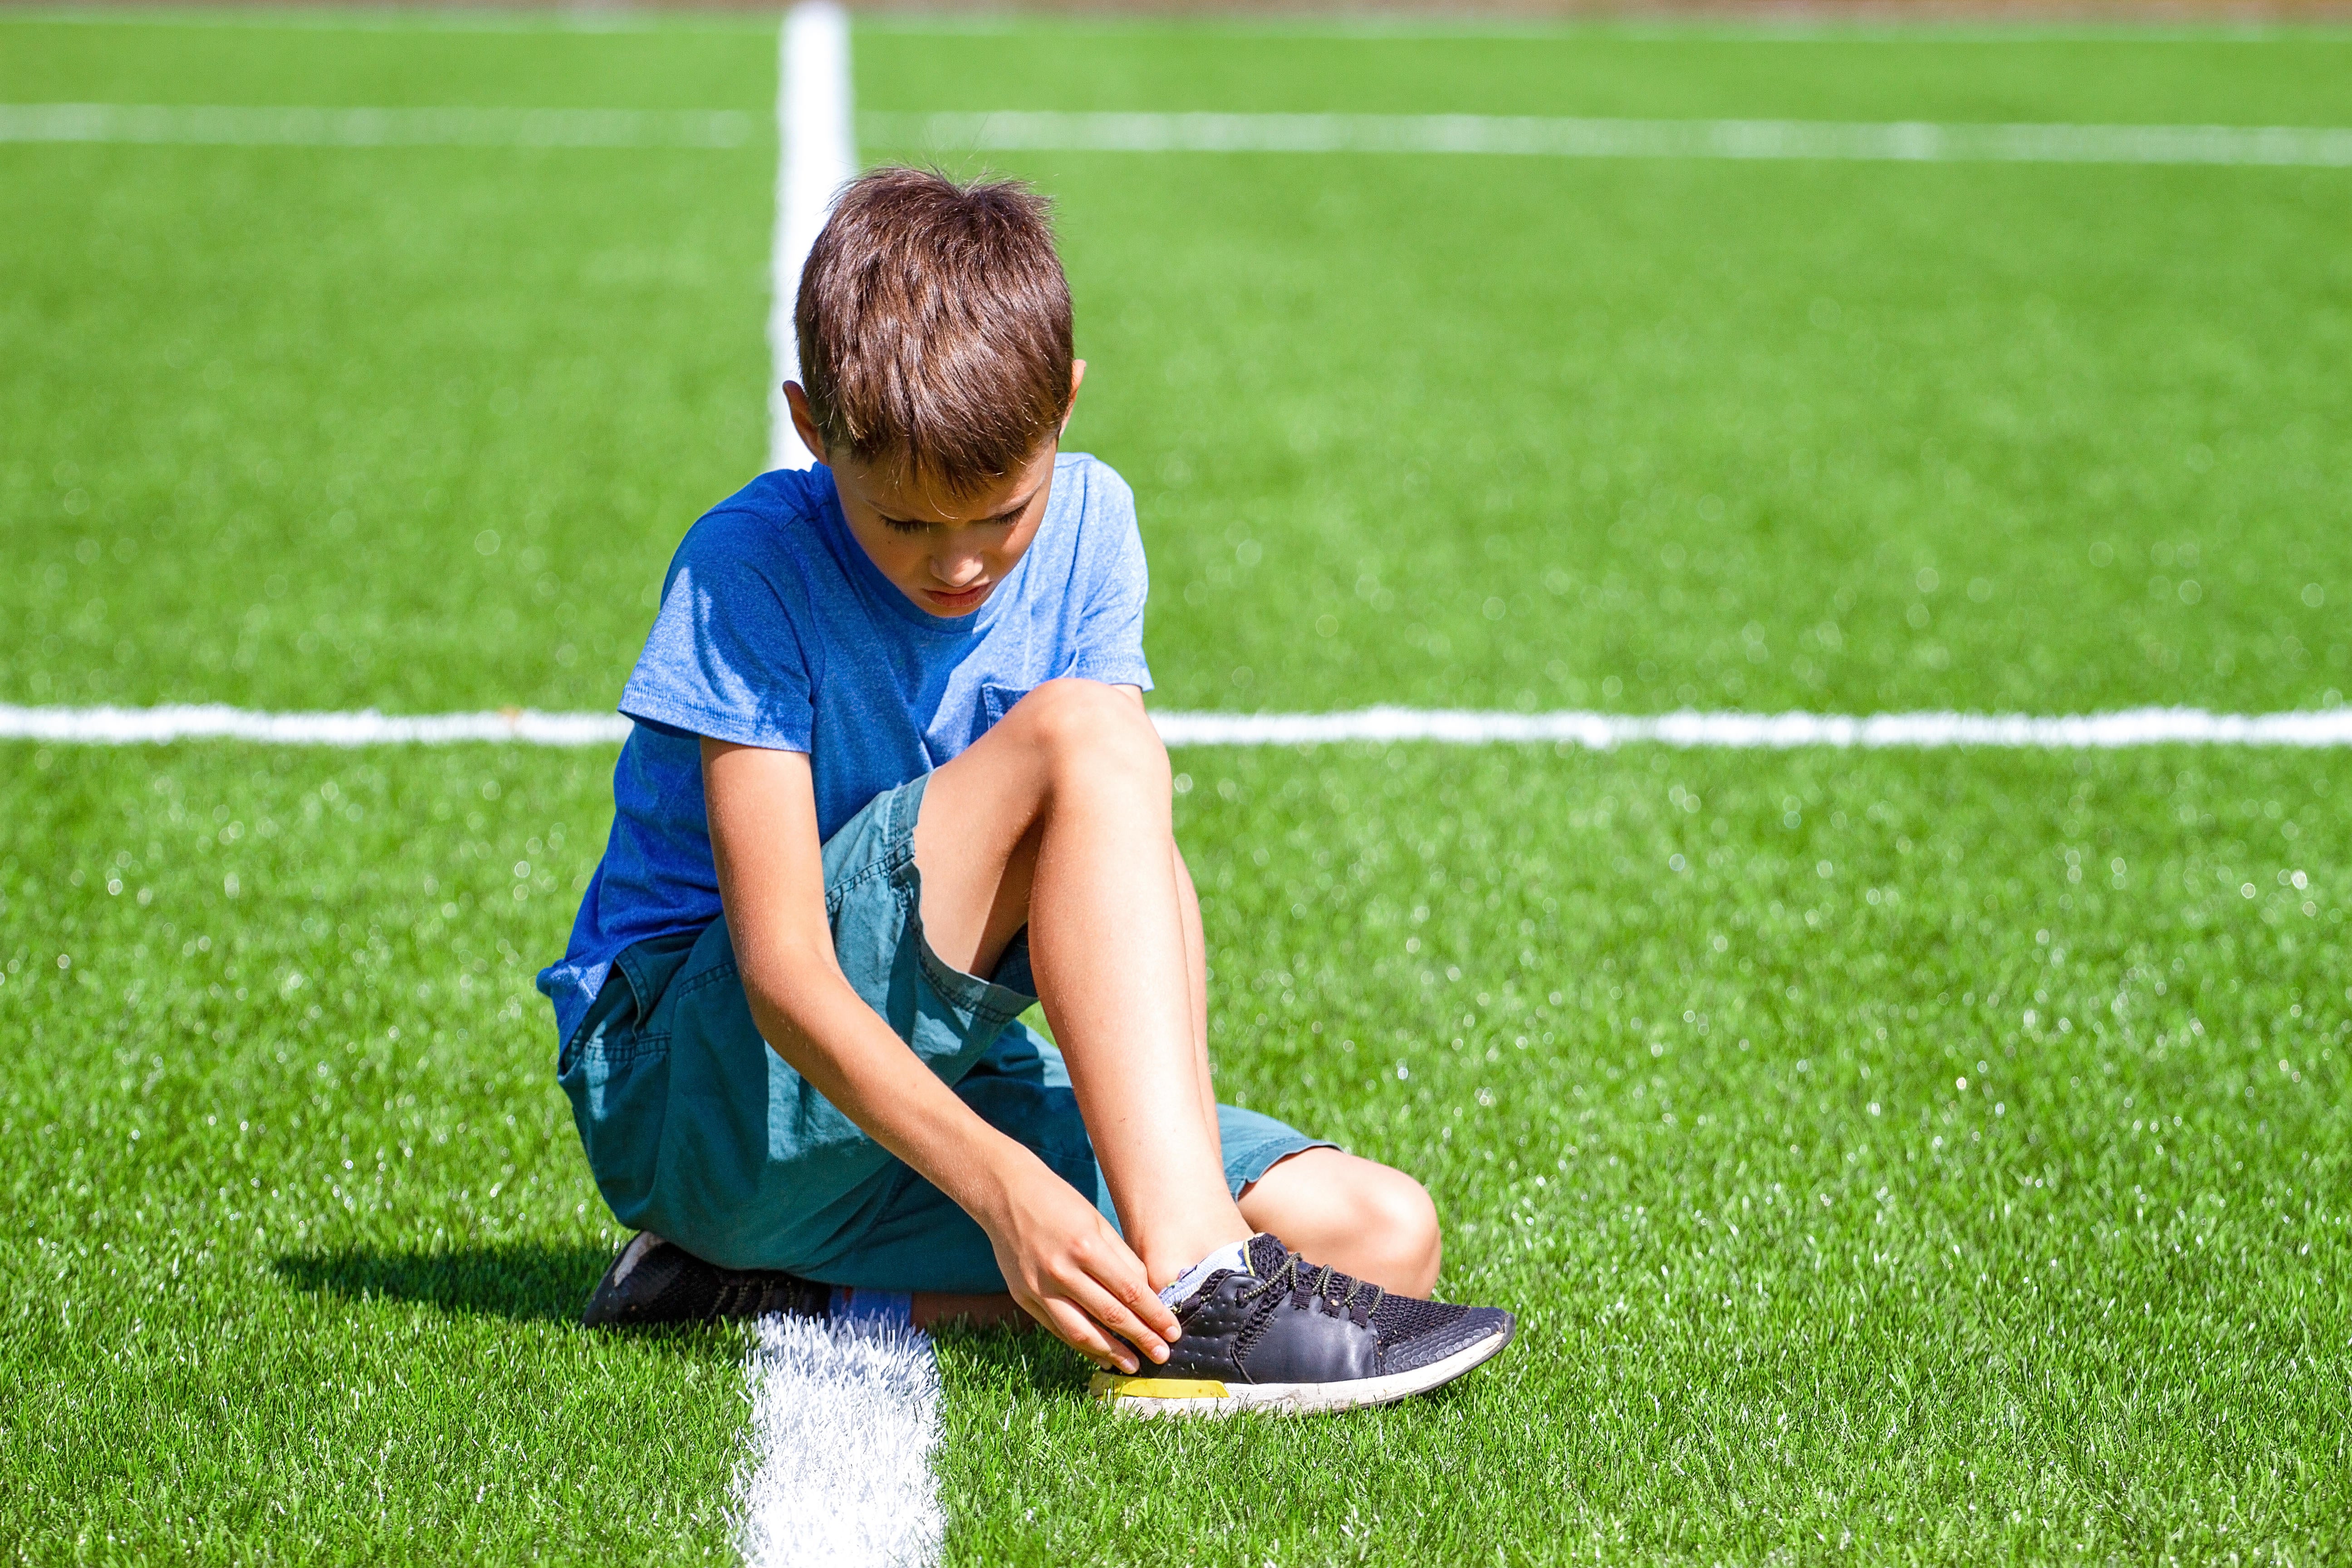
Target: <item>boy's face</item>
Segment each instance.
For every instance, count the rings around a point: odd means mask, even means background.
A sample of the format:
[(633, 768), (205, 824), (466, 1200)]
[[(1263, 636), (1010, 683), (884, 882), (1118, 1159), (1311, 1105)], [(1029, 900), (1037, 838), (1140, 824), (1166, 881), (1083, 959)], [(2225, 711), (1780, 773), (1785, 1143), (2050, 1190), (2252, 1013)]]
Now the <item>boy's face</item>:
[[(957, 496), (931, 484), (869, 466), (845, 451), (826, 454), (849, 529), (878, 570), (915, 605), (940, 618), (967, 616), (978, 610), (1029, 548), (1046, 511), (1058, 441), (1048, 441), (1020, 469), (977, 493)], [(821, 445), (803, 389), (795, 382), (785, 386), (797, 431), (813, 452)], [(1078, 361), (1073, 366), (1073, 402), (1086, 366)]]

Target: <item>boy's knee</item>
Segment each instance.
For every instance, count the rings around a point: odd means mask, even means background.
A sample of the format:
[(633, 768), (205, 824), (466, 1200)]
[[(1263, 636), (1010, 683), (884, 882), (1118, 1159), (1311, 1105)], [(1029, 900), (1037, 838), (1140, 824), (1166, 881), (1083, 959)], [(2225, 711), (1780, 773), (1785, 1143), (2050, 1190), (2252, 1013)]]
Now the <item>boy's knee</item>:
[(1027, 693), (1013, 709), (1042, 750), (1056, 763), (1074, 763), (1087, 767), (1117, 766), (1158, 773), (1167, 771), (1166, 753), (1147, 714), (1132, 695), (1118, 688), (1085, 679), (1066, 678), (1047, 681)]
[(1367, 1209), (1367, 1237), (1380, 1237), (1391, 1275), (1400, 1279), (1419, 1279), (1412, 1295), (1423, 1295), (1437, 1283), (1437, 1269), (1445, 1243), (1437, 1228), (1437, 1207), (1425, 1188), (1410, 1175), (1383, 1166), (1380, 1180), (1369, 1184), (1361, 1197)]
[(1442, 1259), (1442, 1235), (1434, 1203), (1421, 1184), (1401, 1171), (1380, 1166), (1378, 1174), (1355, 1185), (1351, 1226), (1367, 1246), (1378, 1251), (1381, 1276), (1409, 1294), (1425, 1294), (1435, 1283)]

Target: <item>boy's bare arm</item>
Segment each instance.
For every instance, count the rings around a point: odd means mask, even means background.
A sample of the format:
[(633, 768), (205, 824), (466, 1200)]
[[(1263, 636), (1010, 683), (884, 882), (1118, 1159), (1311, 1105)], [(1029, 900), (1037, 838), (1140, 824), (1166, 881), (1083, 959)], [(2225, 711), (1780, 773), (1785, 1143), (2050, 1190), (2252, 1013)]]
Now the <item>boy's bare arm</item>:
[(714, 860), (737, 962), (754, 1022), (774, 1050), (844, 1114), (970, 1213), (988, 1233), (1015, 1300), (1056, 1335), (1099, 1362), (1135, 1371), (1131, 1343), (1158, 1362), (1166, 1358), (1165, 1338), (1150, 1322), (1174, 1329), (1136, 1257), (1089, 1203), (1022, 1145), (988, 1124), (936, 1076), (852, 988), (839, 968), (825, 912), (822, 855), (807, 755), (703, 740), (703, 773)]

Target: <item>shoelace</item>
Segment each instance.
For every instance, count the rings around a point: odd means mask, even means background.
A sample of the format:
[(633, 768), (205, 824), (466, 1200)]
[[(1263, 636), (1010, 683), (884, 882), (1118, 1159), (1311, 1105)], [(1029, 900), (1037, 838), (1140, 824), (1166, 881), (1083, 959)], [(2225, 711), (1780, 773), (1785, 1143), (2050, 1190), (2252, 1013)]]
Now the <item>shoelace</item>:
[[(1296, 1305), (1303, 1309), (1311, 1298), (1333, 1316), (1347, 1315), (1366, 1328), (1385, 1294), (1382, 1288), (1339, 1273), (1327, 1265), (1317, 1268), (1310, 1280), (1304, 1273), (1300, 1256), (1287, 1252), (1283, 1265), (1270, 1276), (1240, 1292), (1240, 1300), (1251, 1301), (1286, 1287), (1291, 1293)], [(1346, 1290), (1335, 1302), (1328, 1293), (1334, 1279), (1346, 1282)], [(1359, 1291), (1367, 1292), (1359, 1307)]]

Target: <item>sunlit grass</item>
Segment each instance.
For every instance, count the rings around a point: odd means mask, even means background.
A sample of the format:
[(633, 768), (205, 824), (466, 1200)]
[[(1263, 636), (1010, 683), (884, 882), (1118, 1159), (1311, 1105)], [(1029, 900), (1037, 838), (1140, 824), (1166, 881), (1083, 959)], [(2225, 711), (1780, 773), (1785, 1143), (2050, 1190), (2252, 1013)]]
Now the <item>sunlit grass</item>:
[(0, 1538), (39, 1558), (438, 1559), (720, 1555), (740, 1395), (740, 1345), (728, 1334), (656, 1342), (590, 1340), (576, 1313), (616, 1237), (579, 1158), (530, 971), (567, 926), (576, 878), (601, 834), (604, 765), (587, 759), (480, 750), (364, 755), (226, 748), (50, 753), (8, 746), (0, 773), (10, 832), (0, 856), (0, 1147), (12, 1221), (0, 1243)]
[(1507, 1358), (1440, 1395), (1347, 1421), (1143, 1428), (1104, 1422), (1075, 1402), (1076, 1367), (1032, 1342), (950, 1343), (951, 1542), (961, 1562), (1488, 1562), (1805, 1557), (1850, 1548), (1877, 1559), (2326, 1558), (2345, 1547), (2344, 1395), (2352, 1320), (2343, 1284), (2352, 1188), (2345, 1160), (2348, 765), (2330, 759), (2178, 752), (2099, 758), (1464, 754), (1398, 748), (1300, 754), (1189, 752), (1184, 833), (1209, 903), (1222, 1091), (1425, 1176), (1450, 1226), (1444, 1294), (1518, 1310), (1527, 1327)]
[[(2280, 752), (1748, 755), (1402, 748), (1181, 754), (1180, 827), (1207, 900), (1222, 1091), (1423, 1175), (1448, 1223), (1447, 1295), (1517, 1310), (1526, 1330), (1505, 1360), (1431, 1400), (1312, 1425), (1131, 1427), (1083, 1404), (1079, 1363), (1037, 1337), (943, 1341), (950, 1557), (971, 1563), (2060, 1558), (2318, 1561), (2347, 1553), (2347, 762)], [(2335, 172), (1906, 169), (1046, 156), (1003, 160), (1057, 196), (1091, 373), (1073, 435), (1135, 481), (1156, 574), (1150, 646), (1164, 704), (2074, 708), (2149, 700), (2255, 710), (2335, 701), (2352, 680), (2347, 270)], [(532, 972), (560, 951), (610, 813), (609, 753), (6, 747), (0, 763), (0, 1542), (24, 1560), (677, 1560), (723, 1555), (743, 1409), (738, 1338), (597, 1339), (575, 1313), (616, 1237), (577, 1152)], [(742, 153), (233, 150), (2, 147), (0, 370), (0, 700), (609, 707), (677, 534), (760, 461), (770, 164)], [(869, 108), (1127, 107), (2334, 122), (2342, 37), (1985, 39), (1964, 47), (1685, 33), (1332, 41), (1262, 29), (1061, 26), (930, 34), (862, 30), (859, 93)], [(294, 27), (0, 25), (0, 99), (769, 109), (773, 36), (756, 26), (337, 32)]]
[[(1855, 165), (1348, 156), (1004, 155), (874, 145), (864, 153), (1028, 174), (1056, 199), (1090, 378), (1069, 435), (1135, 484), (1154, 571), (1150, 653), (1168, 705), (1307, 709), (1379, 701), (1528, 707), (2088, 708), (2158, 701), (2261, 710), (2327, 703), (2352, 688), (2352, 274), (2336, 234), (2346, 175), (2328, 170)], [(0, 168), (21, 220), (0, 236), (0, 328), (12, 348), (0, 413), (22, 437), (0, 461), (0, 514), (13, 531), (0, 700), (44, 702), (201, 699), (282, 707), (609, 706), (638, 646), (675, 540), (763, 458), (768, 152), (6, 147)], [(2339, 37), (1973, 45), (1712, 37), (1303, 41), (1262, 34), (1073, 28), (978, 37), (887, 29), (859, 37), (860, 100), (876, 110), (1129, 105), (1681, 114), (2325, 122), (2349, 46)], [(769, 108), (769, 39), (744, 28), (494, 35), (469, 66), (447, 33), (9, 26), (0, 81), (21, 97), (246, 101)]]
[[(1507, 1358), (1444, 1395), (1360, 1419), (1162, 1431), (1109, 1423), (1078, 1397), (1082, 1368), (1043, 1341), (948, 1340), (945, 1484), (959, 1561), (1431, 1561), (1804, 1552), (1827, 1542), (1925, 1558), (2248, 1552), (2305, 1560), (2341, 1545), (2346, 1224), (2346, 763), (2298, 755), (2179, 752), (2100, 756), (1468, 752), (1408, 748), (1181, 754), (1181, 829), (1207, 901), (1222, 1092), (1423, 1175), (1448, 1222), (1447, 1296), (1511, 1306), (1527, 1326)], [(8, 1376), (0, 1534), (201, 1555), (639, 1555), (717, 1552), (742, 1407), (733, 1339), (623, 1342), (586, 1336), (573, 1317), (614, 1237), (577, 1152), (530, 971), (559, 941), (605, 815), (604, 759), (475, 748), (359, 754), (220, 748), (9, 752), (0, 913), (0, 1131), (15, 1226), (0, 1246)]]

